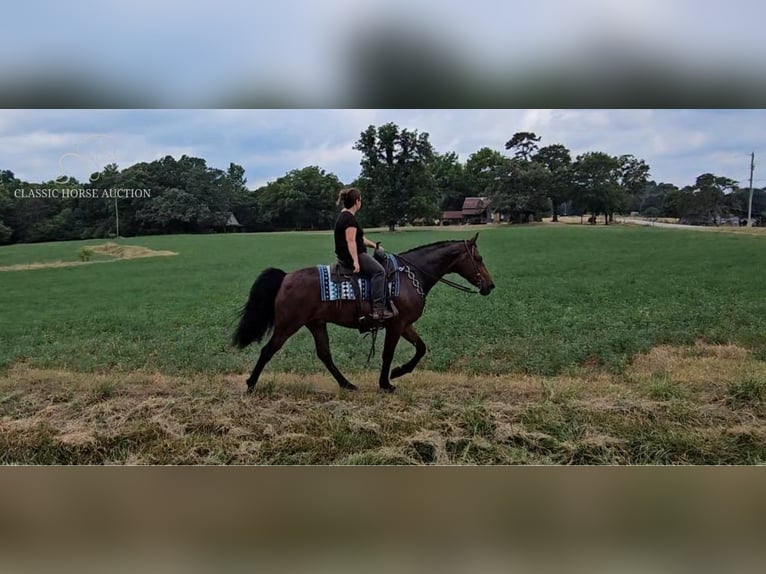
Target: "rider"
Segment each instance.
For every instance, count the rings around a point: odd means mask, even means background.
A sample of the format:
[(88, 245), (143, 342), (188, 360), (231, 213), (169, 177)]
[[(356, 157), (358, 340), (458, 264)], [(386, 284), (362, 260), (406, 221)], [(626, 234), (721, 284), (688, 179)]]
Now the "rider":
[(371, 283), (373, 306), (371, 317), (372, 321), (380, 321), (390, 318), (395, 315), (384, 307), (385, 271), (382, 265), (367, 253), (366, 246), (383, 251), (380, 242), (375, 243), (364, 237), (364, 232), (357, 222), (355, 215), (361, 207), (361, 194), (357, 188), (351, 187), (340, 190), (338, 204), (344, 206), (336, 221), (334, 235), (336, 256), (346, 267), (353, 268), (354, 273), (361, 273), (371, 278)]

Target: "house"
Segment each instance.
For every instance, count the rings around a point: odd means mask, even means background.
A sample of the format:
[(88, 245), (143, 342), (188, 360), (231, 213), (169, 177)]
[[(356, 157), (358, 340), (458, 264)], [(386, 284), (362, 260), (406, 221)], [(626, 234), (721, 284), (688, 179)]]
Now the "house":
[(491, 222), (493, 218), (492, 211), (490, 207), (490, 199), (486, 197), (466, 197), (463, 204), (462, 212), (465, 223), (476, 223), (481, 224)]
[(441, 217), (442, 225), (455, 224), (480, 224), (489, 223), (497, 219), (495, 214), (490, 206), (490, 199), (486, 197), (465, 197), (461, 211), (447, 211), (443, 212)]
[(446, 211), (442, 213), (441, 220), (441, 224), (443, 225), (458, 224), (462, 223), (463, 217), (462, 211)]

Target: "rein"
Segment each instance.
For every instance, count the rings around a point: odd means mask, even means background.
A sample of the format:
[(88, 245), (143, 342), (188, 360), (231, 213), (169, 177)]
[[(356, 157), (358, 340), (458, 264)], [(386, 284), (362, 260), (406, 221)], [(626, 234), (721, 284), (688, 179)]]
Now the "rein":
[[(413, 268), (429, 278), (445, 284), (460, 291), (471, 294), (479, 294), (479, 291), (466, 287), (465, 286), (442, 277), (437, 277), (423, 270), (401, 255), (395, 253), (394, 255), (410, 267)], [(477, 266), (472, 254), (470, 252), (467, 241), (464, 241), (464, 244), (471, 260), (472, 261), (477, 278), (480, 278), (480, 274)], [(421, 292), (421, 296), (426, 297)], [(411, 281), (414, 277), (410, 277)]]

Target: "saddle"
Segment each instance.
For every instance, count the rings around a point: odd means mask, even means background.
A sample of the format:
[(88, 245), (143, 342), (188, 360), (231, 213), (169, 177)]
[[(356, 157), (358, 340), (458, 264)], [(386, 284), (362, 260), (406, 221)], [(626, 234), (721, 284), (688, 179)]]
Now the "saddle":
[[(359, 283), (359, 274), (353, 272), (353, 268), (346, 265), (339, 260), (329, 266), (330, 277), (331, 281), (338, 283), (345, 281), (350, 281), (353, 289), (356, 303), (360, 334), (378, 328), (378, 325), (371, 319), (369, 315), (364, 314), (363, 307), (363, 299)], [(393, 301), (389, 294), (387, 286), (397, 272), (396, 268), (387, 256), (375, 250), (373, 256), (384, 268), (385, 272), (384, 291), (384, 306), (389, 305), (395, 316), (398, 316), (398, 311), (394, 305)]]

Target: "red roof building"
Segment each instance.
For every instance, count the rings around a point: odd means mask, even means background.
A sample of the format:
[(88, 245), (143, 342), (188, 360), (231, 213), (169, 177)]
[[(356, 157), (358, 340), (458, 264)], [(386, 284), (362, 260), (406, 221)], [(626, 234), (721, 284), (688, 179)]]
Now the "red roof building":
[(463, 216), (471, 216), (478, 215), (487, 210), (490, 202), (489, 198), (483, 197), (466, 197), (462, 209)]
[(462, 220), (463, 215), (463, 211), (446, 211), (442, 213), (442, 220)]
[(490, 208), (490, 199), (486, 197), (466, 197), (461, 211), (446, 211), (442, 213), (442, 224), (446, 221), (452, 222), (469, 223), (486, 223), (491, 221), (492, 216)]

